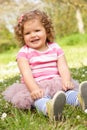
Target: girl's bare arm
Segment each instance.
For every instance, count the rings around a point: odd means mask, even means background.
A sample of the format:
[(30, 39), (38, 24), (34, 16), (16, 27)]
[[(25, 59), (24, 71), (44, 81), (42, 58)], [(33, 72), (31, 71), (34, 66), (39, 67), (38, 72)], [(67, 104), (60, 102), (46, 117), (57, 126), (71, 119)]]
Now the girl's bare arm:
[(63, 89), (66, 91), (69, 89), (73, 89), (74, 87), (73, 83), (72, 82), (71, 74), (68, 66), (67, 63), (65, 56), (64, 55), (60, 57), (59, 57), (58, 61), (57, 65), (58, 63), (58, 69), (61, 76), (63, 85)]
[(24, 81), (30, 93), (32, 98), (35, 99), (41, 98), (43, 96), (43, 92), (36, 83), (32, 75), (32, 72), (28, 62), (25, 58), (19, 58), (17, 61), (19, 69), (24, 79)]

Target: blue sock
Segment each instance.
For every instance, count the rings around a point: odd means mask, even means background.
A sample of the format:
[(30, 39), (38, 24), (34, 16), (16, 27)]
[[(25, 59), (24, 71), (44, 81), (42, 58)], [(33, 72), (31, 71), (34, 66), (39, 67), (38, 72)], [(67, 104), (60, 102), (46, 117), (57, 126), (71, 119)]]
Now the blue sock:
[(44, 97), (40, 99), (39, 99), (34, 102), (34, 105), (38, 111), (44, 113), (42, 114), (47, 115), (46, 110), (46, 103), (51, 99), (48, 97)]
[(67, 90), (69, 91), (65, 92), (66, 96), (66, 103), (71, 105), (75, 106), (79, 105), (78, 96), (77, 98), (78, 94), (78, 91), (71, 90)]

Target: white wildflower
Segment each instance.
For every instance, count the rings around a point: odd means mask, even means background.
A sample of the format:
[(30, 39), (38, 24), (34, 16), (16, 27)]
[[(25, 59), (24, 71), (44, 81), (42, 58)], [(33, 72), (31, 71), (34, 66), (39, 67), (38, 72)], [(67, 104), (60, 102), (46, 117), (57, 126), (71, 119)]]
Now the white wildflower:
[(4, 120), (7, 116), (6, 112), (5, 114), (4, 112), (1, 117), (1, 120)]
[(80, 116), (78, 114), (76, 118), (79, 119), (80, 119)]
[(87, 71), (84, 72), (87, 73)]
[(84, 73), (83, 75), (82, 73), (82, 77), (85, 77)]
[(16, 80), (16, 83), (19, 83), (19, 80)]
[(87, 109), (86, 108), (84, 112), (87, 113)]
[(2, 79), (0, 79), (0, 82), (3, 83), (5, 81)]

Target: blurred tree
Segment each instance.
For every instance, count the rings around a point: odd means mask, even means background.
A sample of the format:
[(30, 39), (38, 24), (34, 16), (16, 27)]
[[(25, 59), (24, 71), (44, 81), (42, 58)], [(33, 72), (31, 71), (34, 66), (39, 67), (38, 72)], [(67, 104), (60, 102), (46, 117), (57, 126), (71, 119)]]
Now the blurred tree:
[[(48, 4), (49, 7), (50, 3), (54, 6), (50, 6), (53, 8), (47, 7), (51, 9), (48, 9), (54, 12), (53, 15), (54, 20), (55, 18), (56, 23), (55, 23), (59, 29), (60, 29), (63, 33), (64, 31), (63, 36), (66, 31), (67, 35), (69, 31), (70, 34), (70, 29), (72, 33), (76, 32), (85, 33), (85, 31), (87, 31), (85, 27), (84, 28), (84, 24), (87, 28), (87, 22), (86, 24), (82, 21), (84, 20), (85, 21), (86, 21), (87, 10), (87, 0), (53, 0), (55, 1), (49, 0), (43, 0), (44, 2)], [(85, 15), (83, 20), (83, 13), (84, 12), (86, 12), (84, 15)], [(62, 16), (62, 20), (61, 18)]]
[(57, 32), (59, 36), (70, 35), (72, 33), (78, 33), (78, 32), (82, 33), (87, 32), (87, 0), (40, 0), (36, 0), (39, 2), (32, 2), (35, 0), (19, 0), (19, 3), (16, 2), (16, 0), (0, 0), (0, 7), (0, 23), (5, 23), (6, 27), (8, 28), (10, 32), (13, 32), (13, 26), (14, 26), (16, 22), (16, 18), (23, 12), (27, 11), (28, 10), (39, 8), (39, 9), (44, 10), (50, 15), (53, 20), (54, 25), (56, 29), (56, 34)]

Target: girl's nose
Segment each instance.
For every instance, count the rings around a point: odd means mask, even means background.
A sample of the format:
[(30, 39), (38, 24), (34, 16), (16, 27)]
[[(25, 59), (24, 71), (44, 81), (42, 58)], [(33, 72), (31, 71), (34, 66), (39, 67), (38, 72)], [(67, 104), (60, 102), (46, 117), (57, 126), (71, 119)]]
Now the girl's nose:
[(35, 32), (32, 32), (31, 34), (31, 38), (32, 37), (36, 36)]

